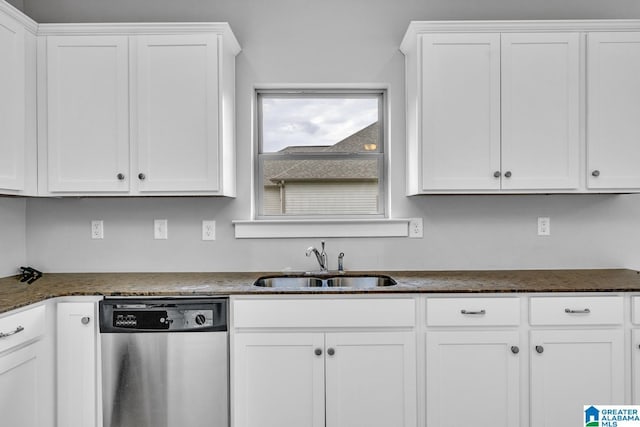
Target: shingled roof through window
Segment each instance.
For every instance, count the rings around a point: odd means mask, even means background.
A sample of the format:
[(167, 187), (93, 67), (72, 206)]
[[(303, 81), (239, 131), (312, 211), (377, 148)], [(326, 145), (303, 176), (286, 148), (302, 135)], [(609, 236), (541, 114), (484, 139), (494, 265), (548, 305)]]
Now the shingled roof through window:
[[(378, 161), (374, 159), (323, 159), (319, 160), (306, 159), (302, 160), (269, 160), (264, 162), (264, 185), (275, 184), (284, 181), (299, 181), (378, 180)], [(282, 149), (278, 153), (283, 154), (316, 152), (325, 153), (349, 153), (368, 152), (364, 149), (365, 144), (379, 144), (379, 122), (375, 122), (332, 146), (292, 146)]]

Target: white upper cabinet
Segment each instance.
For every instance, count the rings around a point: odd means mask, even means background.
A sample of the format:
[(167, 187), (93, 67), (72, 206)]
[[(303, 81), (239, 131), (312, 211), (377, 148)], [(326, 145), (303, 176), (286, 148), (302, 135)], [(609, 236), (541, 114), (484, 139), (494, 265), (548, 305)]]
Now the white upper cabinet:
[(52, 36), (46, 38), (47, 90), (47, 146), (48, 190), (52, 192), (127, 192), (129, 188), (129, 150), (128, 67), (128, 38), (124, 36)]
[(594, 32), (587, 35), (587, 180), (589, 189), (640, 189), (640, 32)]
[(538, 33), (500, 32), (505, 28), (486, 26), (480, 31), (466, 30), (463, 23), (440, 32), (428, 23), (412, 23), (401, 47), (406, 57), (407, 110), (408, 194), (448, 192), (552, 191), (575, 190), (579, 187), (580, 159), (579, 120), (580, 46), (578, 33)]
[(422, 174), (421, 189), (442, 190), (499, 190), (501, 181), (493, 176), (494, 171), (500, 171), (500, 34), (424, 34), (420, 38), (422, 61), (416, 65), (418, 70), (412, 70), (422, 82), (419, 115), (421, 133), (412, 134), (412, 144), (421, 144)]
[(3, 59), (0, 71), (0, 189), (13, 190), (22, 190), (24, 185), (24, 151), (25, 119), (24, 115), (25, 95), (25, 40), (23, 25), (0, 12), (0, 55)]
[(566, 21), (417, 21), (410, 24), (400, 47), (405, 56), (406, 75), (407, 155), (407, 194), (468, 193), (572, 193), (640, 191), (640, 108), (640, 20)]
[(235, 57), (241, 49), (227, 24), (206, 23), (202, 24), (89, 24), (80, 26), (57, 24), (40, 25), (40, 58), (43, 64), (39, 67), (42, 98), (47, 103), (40, 107), (46, 120), (40, 124), (41, 189), (43, 194), (84, 195), (235, 195)]
[(502, 104), (502, 188), (507, 190), (516, 189), (536, 190), (545, 189), (578, 189), (579, 182), (579, 35), (575, 33), (506, 33), (501, 36), (502, 56)]
[(33, 195), (36, 190), (35, 184), (36, 168), (35, 146), (36, 142), (35, 135), (35, 35), (38, 25), (7, 3), (0, 1), (0, 56), (1, 60), (0, 71), (0, 194)]
[(220, 187), (219, 170), (219, 134), (218, 39), (215, 34), (196, 35), (144, 36), (136, 37), (137, 51), (137, 65), (134, 102), (137, 127), (135, 134), (137, 145), (139, 190), (143, 192), (152, 191), (218, 191)]

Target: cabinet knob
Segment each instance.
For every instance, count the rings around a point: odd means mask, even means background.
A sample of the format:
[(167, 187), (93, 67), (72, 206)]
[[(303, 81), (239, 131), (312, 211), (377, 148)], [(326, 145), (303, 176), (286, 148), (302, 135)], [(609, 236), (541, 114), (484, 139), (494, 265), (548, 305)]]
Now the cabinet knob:
[(86, 316), (85, 316), (81, 318), (81, 322), (83, 325), (87, 325), (90, 321), (90, 317)]
[(598, 170), (593, 170), (591, 174), (594, 177), (598, 177), (600, 175), (600, 171)]
[(505, 172), (504, 176), (507, 178), (510, 178), (512, 176), (512, 172), (510, 171), (506, 171), (508, 172)]
[(125, 179), (125, 175), (122, 173), (118, 173), (117, 175), (117, 179), (121, 181)]
[(143, 173), (139, 173), (138, 176), (139, 180), (144, 180), (146, 179), (146, 175)]
[(499, 171), (495, 171), (493, 174), (493, 175), (495, 178), (499, 178), (501, 176), (501, 172)]
[(518, 354), (519, 352), (520, 351), (518, 346), (512, 346), (511, 348), (511, 352), (514, 354)]
[(333, 356), (335, 354), (335, 350), (333, 348), (329, 348), (327, 351), (327, 352), (329, 356)]
[(314, 352), (316, 356), (320, 356), (322, 353), (322, 349), (318, 348), (317, 347), (314, 351)]
[(541, 354), (545, 351), (544, 350), (543, 346), (537, 345), (539, 346), (535, 346), (535, 349), (537, 353)]

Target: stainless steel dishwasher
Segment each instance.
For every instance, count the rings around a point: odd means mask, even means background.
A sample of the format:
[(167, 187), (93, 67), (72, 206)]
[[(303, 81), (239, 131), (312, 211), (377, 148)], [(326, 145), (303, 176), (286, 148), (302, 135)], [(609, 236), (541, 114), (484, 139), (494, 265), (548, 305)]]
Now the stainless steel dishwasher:
[(229, 427), (229, 377), (227, 310), (228, 302), (227, 298), (203, 299), (156, 298), (140, 299), (121, 298), (117, 299), (106, 299), (100, 302), (100, 324), (102, 355), (102, 379), (103, 427)]

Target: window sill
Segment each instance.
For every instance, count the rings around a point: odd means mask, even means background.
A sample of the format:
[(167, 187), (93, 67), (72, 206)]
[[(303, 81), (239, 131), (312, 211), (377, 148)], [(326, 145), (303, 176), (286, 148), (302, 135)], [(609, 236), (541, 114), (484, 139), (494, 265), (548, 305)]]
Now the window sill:
[(295, 238), (318, 237), (408, 237), (409, 219), (338, 219), (310, 220), (238, 220), (232, 221), (235, 227), (235, 239), (250, 238)]

